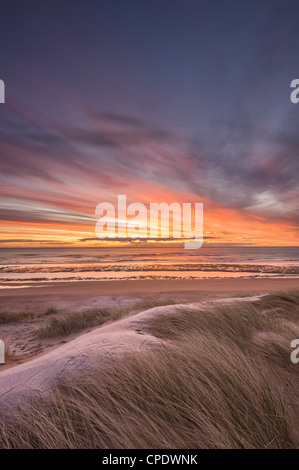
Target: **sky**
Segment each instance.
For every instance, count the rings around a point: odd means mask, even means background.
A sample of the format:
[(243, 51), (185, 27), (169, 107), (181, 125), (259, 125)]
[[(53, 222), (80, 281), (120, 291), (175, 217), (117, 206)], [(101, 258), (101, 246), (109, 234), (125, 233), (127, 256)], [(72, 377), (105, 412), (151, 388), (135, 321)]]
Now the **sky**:
[(204, 243), (259, 245), (298, 245), (299, 225), (299, 106), (290, 102), (291, 80), (299, 78), (298, 59), (299, 52), (298, 1), (254, 0), (243, 2), (232, 0), (35, 0), (11, 1), (0, 4), (0, 77), (5, 83), (6, 104), (0, 104), (0, 243), (2, 247), (31, 246), (98, 246), (95, 230), (95, 207), (101, 202), (117, 203), (117, 194), (126, 194), (128, 202), (142, 202), (148, 206), (151, 202), (202, 202), (204, 206)]

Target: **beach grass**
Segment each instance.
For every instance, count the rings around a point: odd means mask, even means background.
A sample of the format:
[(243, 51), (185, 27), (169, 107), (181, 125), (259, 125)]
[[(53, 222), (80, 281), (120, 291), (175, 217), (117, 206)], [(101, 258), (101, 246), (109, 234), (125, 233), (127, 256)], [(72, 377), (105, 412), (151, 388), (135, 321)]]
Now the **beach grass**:
[[(123, 449), (144, 448), (148, 449), (179, 448), (295, 448), (299, 446), (298, 425), (298, 386), (298, 367), (290, 361), (290, 341), (298, 336), (298, 326), (290, 321), (287, 309), (284, 318), (271, 315), (271, 309), (264, 306), (262, 310), (244, 301), (233, 304), (214, 305), (207, 309), (179, 307), (168, 314), (155, 317), (148, 321), (145, 330), (162, 340), (160, 345), (149, 351), (142, 350), (137, 354), (129, 354), (105, 365), (100, 365), (95, 373), (84, 374), (78, 379), (69, 379), (60, 384), (49, 397), (33, 401), (30, 406), (2, 418), (0, 428), (0, 448), (82, 448)], [(299, 295), (294, 301), (299, 307)], [(287, 297), (284, 301), (286, 307), (290, 301)]]
[(45, 326), (41, 326), (36, 332), (36, 335), (40, 338), (49, 338), (53, 337), (66, 336), (72, 333), (92, 327), (101, 325), (109, 320), (116, 320), (124, 313), (124, 309), (114, 308), (95, 308), (82, 311), (66, 312), (54, 315), (48, 320)]
[(0, 325), (3, 324), (16, 322), (25, 321), (31, 320), (38, 317), (38, 314), (34, 312), (26, 311), (14, 311), (7, 310), (3, 311), (0, 311)]
[[(58, 309), (51, 307), (51, 317), (47, 321), (46, 325), (40, 327), (36, 332), (36, 336), (40, 338), (53, 338), (61, 336), (66, 336), (73, 333), (89, 328), (102, 325), (108, 321), (114, 321), (126, 315), (137, 313), (137, 312), (157, 306), (172, 304), (172, 301), (168, 299), (162, 300), (148, 299), (143, 301), (139, 301), (129, 306), (111, 307), (99, 307), (78, 311), (59, 311)], [(49, 315), (50, 313), (45, 313)]]

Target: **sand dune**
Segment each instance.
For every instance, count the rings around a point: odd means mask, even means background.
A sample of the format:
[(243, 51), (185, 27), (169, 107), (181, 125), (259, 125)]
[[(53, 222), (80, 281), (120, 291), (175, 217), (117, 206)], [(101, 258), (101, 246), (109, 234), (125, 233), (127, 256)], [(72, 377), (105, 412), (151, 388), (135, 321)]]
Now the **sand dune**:
[[(27, 399), (40, 394), (46, 394), (62, 377), (74, 377), (78, 374), (95, 369), (100, 363), (112, 361), (118, 358), (128, 351), (145, 349), (161, 343), (164, 341), (145, 332), (145, 326), (148, 320), (154, 316), (172, 314), (177, 310), (186, 307), (186, 303), (152, 308), (142, 312), (92, 330), (44, 355), (25, 363), (4, 371), (0, 375), (0, 406), (11, 406), (23, 403)], [(261, 296), (224, 299), (220, 302), (255, 301), (259, 300)], [(200, 306), (210, 306), (213, 302), (209, 302), (187, 304), (189, 309), (196, 309)]]

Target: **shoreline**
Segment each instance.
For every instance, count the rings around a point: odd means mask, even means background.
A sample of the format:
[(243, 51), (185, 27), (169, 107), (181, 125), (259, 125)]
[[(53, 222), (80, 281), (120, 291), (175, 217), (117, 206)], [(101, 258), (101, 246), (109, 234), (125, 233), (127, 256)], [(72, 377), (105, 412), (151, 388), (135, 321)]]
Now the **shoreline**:
[[(24, 286), (23, 284), (20, 294), (25, 296), (33, 294), (36, 296), (41, 296), (55, 294), (65, 295), (75, 288), (73, 295), (88, 294), (92, 294), (105, 295), (118, 293), (124, 295), (132, 293), (160, 292), (170, 292), (174, 289), (184, 292), (189, 291), (211, 289), (213, 288), (232, 291), (241, 288), (274, 289), (299, 287), (299, 277), (236, 277), (234, 278), (214, 278), (192, 279), (149, 279), (95, 280), (57, 281), (37, 282), (36, 285)], [(8, 296), (14, 291), (13, 296), (15, 297), (20, 288), (20, 284), (5, 286), (1, 286), (0, 294), (0, 298)]]
[(159, 300), (169, 300), (176, 303), (185, 302), (198, 302), (220, 298), (248, 295), (257, 295), (299, 288), (299, 278), (244, 278), (201, 279), (183, 280), (149, 280), (77, 281), (42, 283), (34, 287), (28, 286), (21, 288), (12, 286), (0, 289), (0, 312), (6, 310), (35, 310), (41, 312), (51, 305), (60, 308), (69, 308), (74, 310), (111, 305), (121, 305), (135, 301), (152, 299)]

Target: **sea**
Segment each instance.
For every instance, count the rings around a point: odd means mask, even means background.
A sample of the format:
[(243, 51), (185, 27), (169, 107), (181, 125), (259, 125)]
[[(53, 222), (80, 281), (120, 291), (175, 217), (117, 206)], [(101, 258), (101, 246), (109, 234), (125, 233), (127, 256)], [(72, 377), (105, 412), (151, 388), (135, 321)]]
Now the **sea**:
[(138, 247), (60, 248), (1, 248), (0, 253), (0, 287), (36, 285), (40, 283), (96, 280), (145, 279), (190, 279), (234, 277), (299, 277), (299, 247), (286, 247), (218, 246), (205, 245), (197, 250), (187, 250), (183, 248), (147, 246)]

